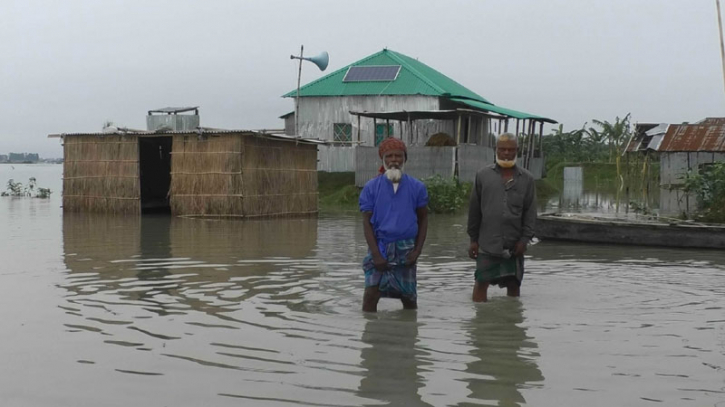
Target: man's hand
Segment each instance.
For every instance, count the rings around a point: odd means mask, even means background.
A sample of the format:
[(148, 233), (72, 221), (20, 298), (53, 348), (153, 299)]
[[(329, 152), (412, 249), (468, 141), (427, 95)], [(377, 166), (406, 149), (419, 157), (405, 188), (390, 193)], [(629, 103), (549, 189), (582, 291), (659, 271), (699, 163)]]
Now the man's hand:
[(478, 243), (476, 242), (471, 242), (469, 247), (468, 254), (470, 258), (475, 259), (478, 257), (479, 247)]
[(406, 257), (406, 265), (412, 265), (416, 263), (419, 256), (420, 256), (421, 252), (420, 250), (415, 250), (415, 249), (411, 251), (410, 251)]
[(514, 249), (514, 253), (512, 253), (516, 256), (522, 256), (525, 252), (527, 247), (525, 243), (519, 241), (515, 243)]
[(376, 269), (377, 270), (382, 272), (388, 270), (390, 267), (387, 260), (380, 255), (373, 255), (372, 260), (374, 265)]

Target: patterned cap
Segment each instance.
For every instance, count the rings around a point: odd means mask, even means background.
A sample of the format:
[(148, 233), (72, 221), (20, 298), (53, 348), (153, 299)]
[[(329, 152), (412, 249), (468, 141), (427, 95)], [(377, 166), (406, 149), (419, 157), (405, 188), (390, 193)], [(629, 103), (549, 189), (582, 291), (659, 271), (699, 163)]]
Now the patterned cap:
[(402, 140), (392, 137), (388, 137), (380, 143), (379, 148), (379, 154), (380, 158), (384, 157), (385, 153), (396, 150), (405, 152), (407, 158), (407, 150), (405, 144)]

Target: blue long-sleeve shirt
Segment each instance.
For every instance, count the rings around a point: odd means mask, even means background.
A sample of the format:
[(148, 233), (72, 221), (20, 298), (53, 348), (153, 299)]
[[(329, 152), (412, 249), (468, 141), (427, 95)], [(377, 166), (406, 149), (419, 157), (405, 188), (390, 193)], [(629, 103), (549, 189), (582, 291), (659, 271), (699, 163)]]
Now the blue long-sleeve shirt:
[(405, 239), (417, 238), (418, 229), (417, 209), (428, 205), (428, 194), (425, 185), (420, 181), (404, 173), (395, 193), (392, 182), (383, 175), (377, 177), (367, 182), (360, 195), (359, 204), (361, 212), (372, 212), (371, 222), (376, 239), (379, 245)]

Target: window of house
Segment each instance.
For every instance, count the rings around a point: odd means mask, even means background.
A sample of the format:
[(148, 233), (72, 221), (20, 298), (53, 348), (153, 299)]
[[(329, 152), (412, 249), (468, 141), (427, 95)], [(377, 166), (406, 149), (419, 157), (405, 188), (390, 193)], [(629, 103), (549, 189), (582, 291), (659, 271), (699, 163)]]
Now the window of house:
[(349, 123), (334, 123), (333, 128), (333, 142), (352, 142), (352, 125)]
[[(392, 124), (388, 125), (384, 124), (376, 124), (375, 141), (375, 146), (378, 146), (386, 137), (394, 135), (394, 125)], [(387, 132), (385, 131), (387, 126)]]

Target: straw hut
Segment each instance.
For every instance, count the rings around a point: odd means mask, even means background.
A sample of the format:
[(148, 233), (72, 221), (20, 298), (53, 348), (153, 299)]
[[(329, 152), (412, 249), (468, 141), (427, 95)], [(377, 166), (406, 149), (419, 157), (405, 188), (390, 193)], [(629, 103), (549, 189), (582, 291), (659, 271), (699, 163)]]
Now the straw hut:
[(316, 214), (318, 209), (317, 160), (317, 141), (251, 131), (198, 128), (194, 130), (172, 131), (165, 129), (142, 131), (125, 130), (114, 128), (110, 132), (51, 135), (62, 139), (64, 150), (63, 211), (138, 214), (153, 211), (169, 212), (174, 215), (220, 217), (261, 217), (307, 215)]

